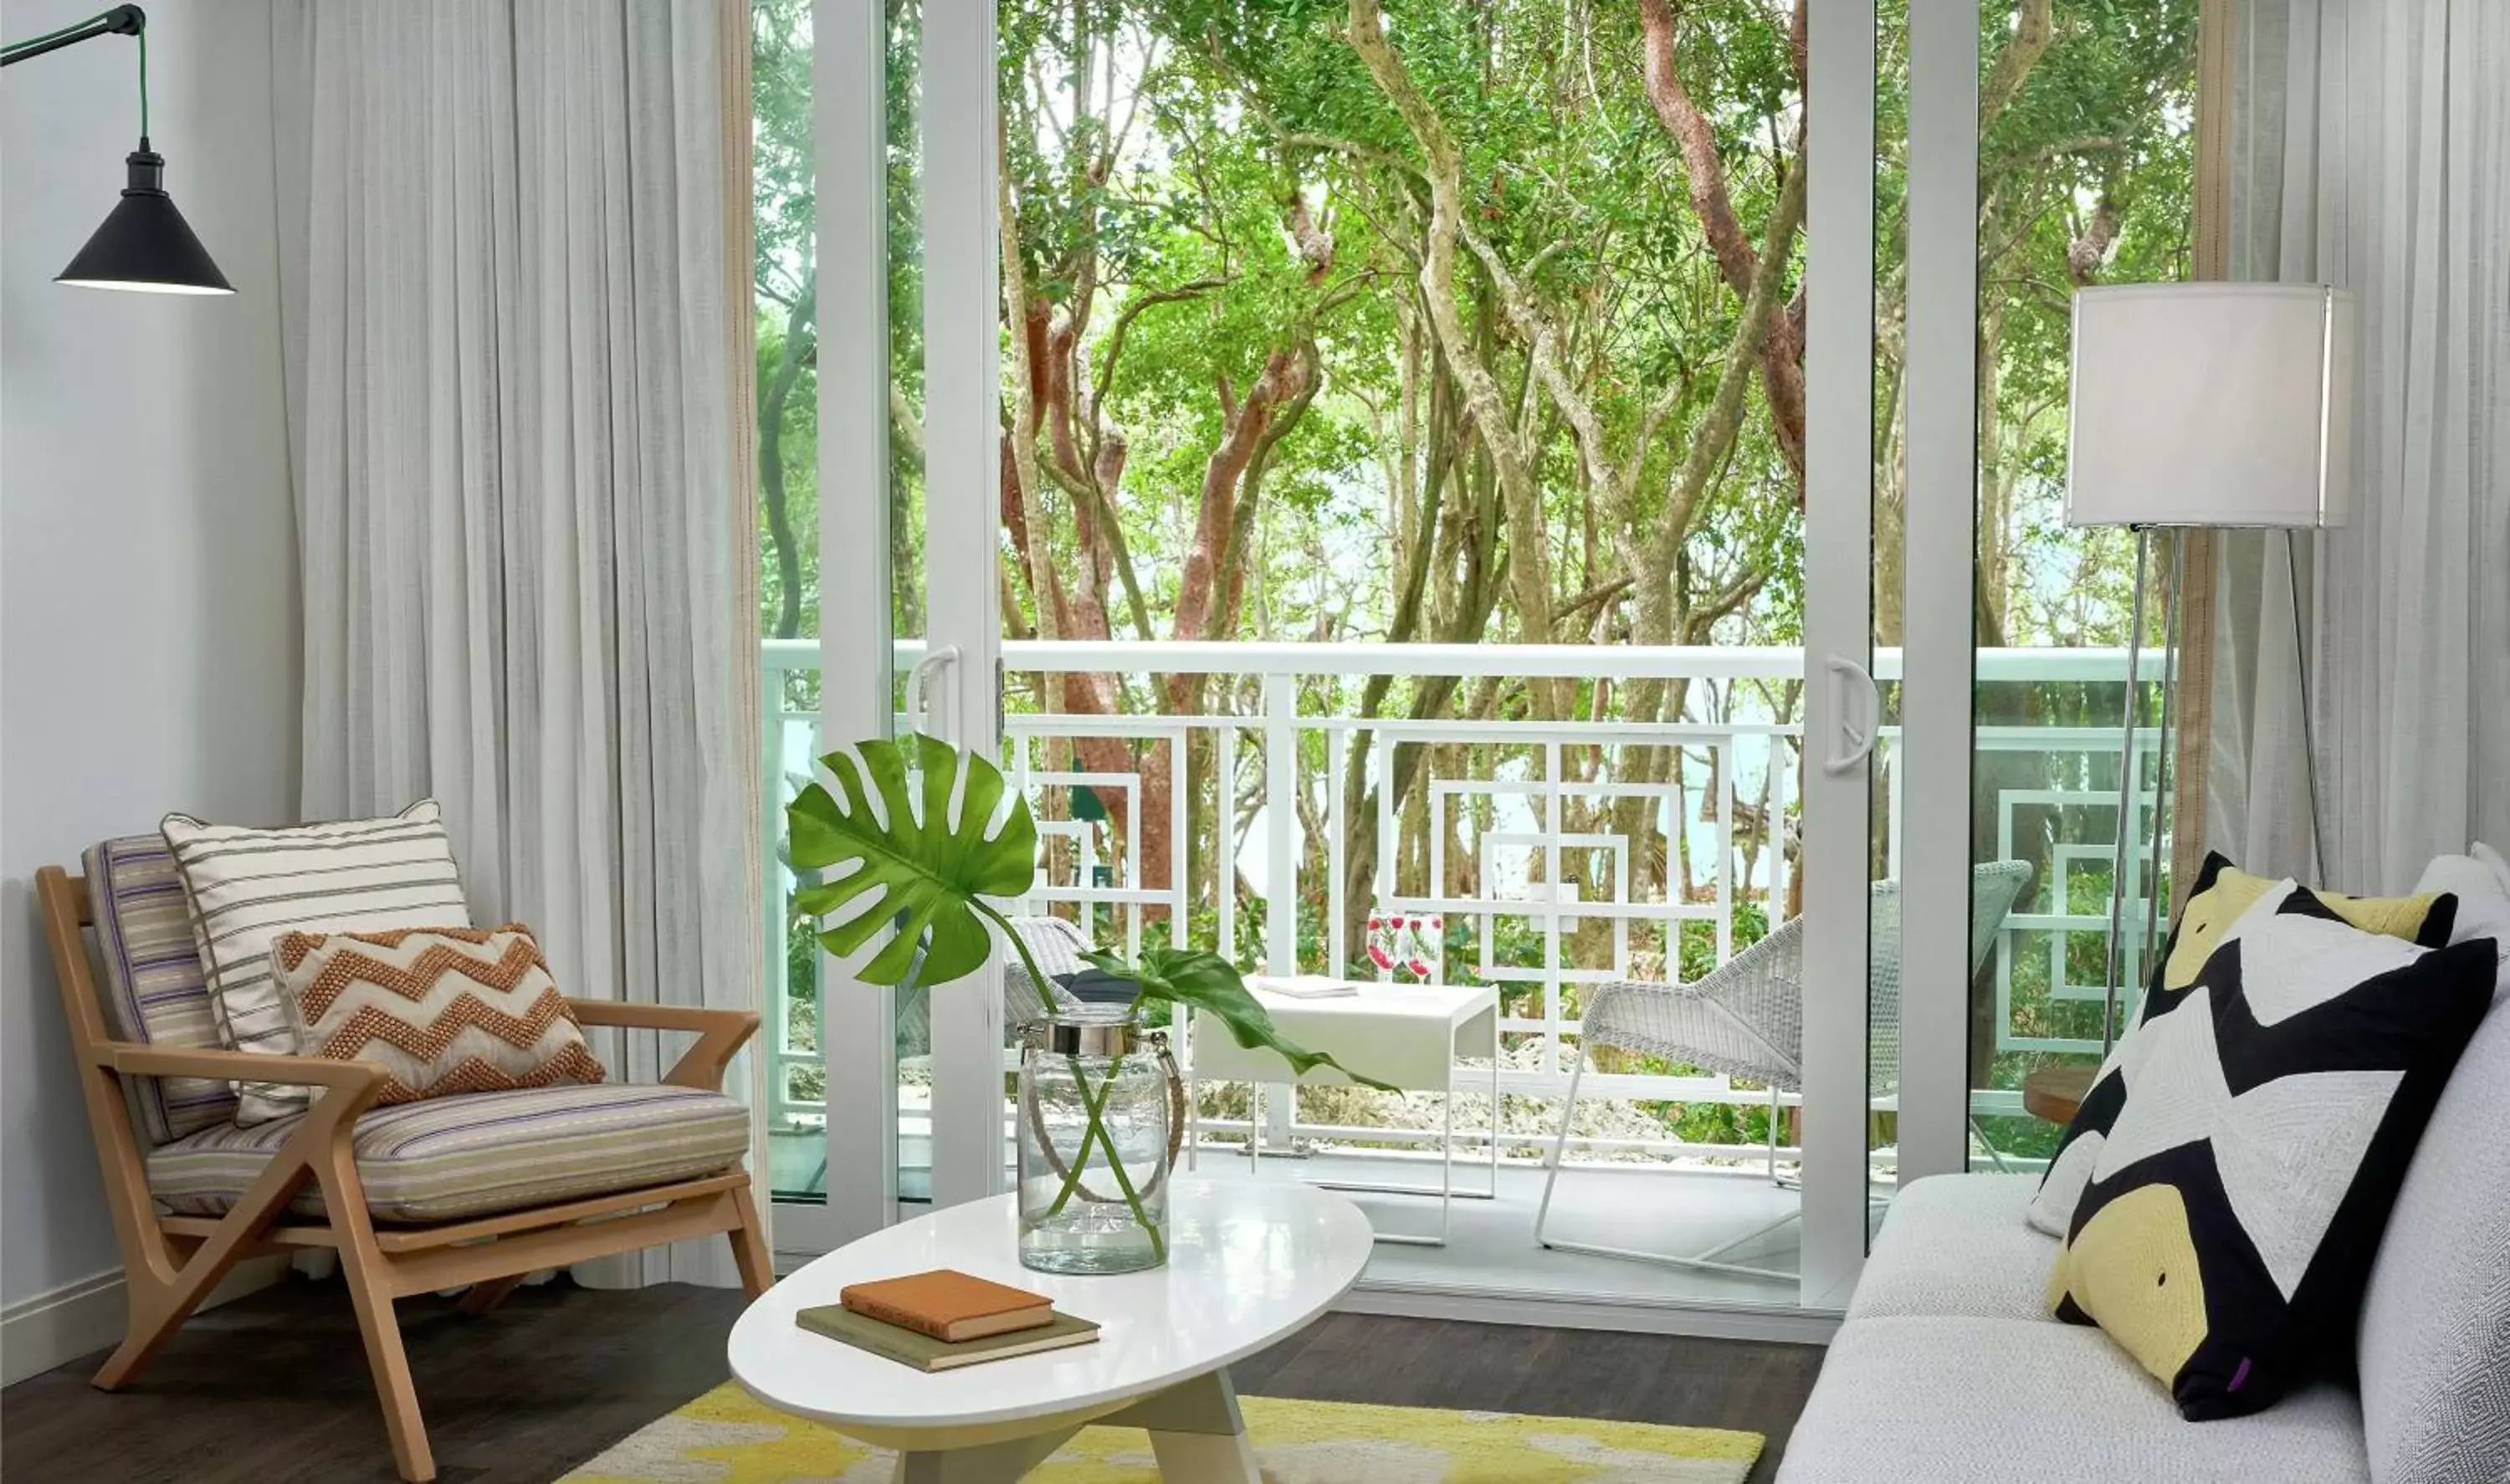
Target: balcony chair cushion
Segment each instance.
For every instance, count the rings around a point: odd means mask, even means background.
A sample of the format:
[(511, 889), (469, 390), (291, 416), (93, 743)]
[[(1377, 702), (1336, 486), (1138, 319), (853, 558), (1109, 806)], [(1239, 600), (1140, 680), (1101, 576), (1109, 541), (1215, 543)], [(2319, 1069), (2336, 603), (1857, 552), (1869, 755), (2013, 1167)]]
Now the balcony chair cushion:
[(518, 923), (494, 929), (399, 929), (354, 933), (286, 932), (273, 940), (272, 952), (283, 1004), (307, 1054), (330, 1059), (373, 1061), (392, 1071), (378, 1105), (449, 1095), (605, 1081), (530, 931)]
[(2484, 874), (2451, 873), (2449, 887), (2461, 893), (2457, 939), (2491, 938), (2496, 955), (2493, 1007), (2457, 1065), (2414, 1157), (2365, 1295), (2357, 1352), (2369, 1451), (2377, 1477), (2468, 1484), (2510, 1479), (2510, 1161), (2502, 1132), (2510, 1127), (2510, 867), (2495, 874), (2493, 861), (2455, 856)]
[[(2211, 853), (2164, 945), (2161, 961), (2135, 1018), (2140, 1025), (2178, 1002), (2235, 922), (2281, 883), (2242, 872), (2220, 853)], [(2098, 1157), (2102, 1123), (2123, 1092), (2117, 1063), (2122, 1038), (2059, 1145), (2026, 1219), (2048, 1236), (2063, 1237), (2080, 1200), (2091, 1164)], [(2356, 897), (2319, 891), (2313, 895), (2326, 908), (2355, 929), (2433, 948), (2450, 943), (2458, 901), (2445, 893), (2392, 898)]]
[[(264, 829), (210, 825), (187, 815), (168, 815), (161, 825), (179, 871), (223, 1044), (241, 1051), (289, 1054), (301, 1050), (271, 971), (271, 940), (284, 931), (345, 932), (416, 927), (471, 927), (470, 917), (437, 804), (423, 799), (391, 818)], [(247, 1080), (238, 1084), (237, 1123), (254, 1123), (303, 1109), (308, 1091), (302, 1086)]]
[[(357, 1165), (370, 1212), (380, 1222), (411, 1224), (465, 1219), (717, 1173), (739, 1162), (748, 1148), (748, 1115), (740, 1102), (717, 1092), (676, 1086), (601, 1084), (443, 1097), (370, 1110), (359, 1119), (353, 1134)], [(226, 1124), (200, 1131), (152, 1152), (147, 1163), (151, 1194), (175, 1214), (215, 1215), (231, 1206), (305, 1116), (300, 1114), (248, 1126)], [(309, 1182), (290, 1206), (299, 1215), (320, 1216), (323, 1210), (319, 1189)]]
[(2051, 1311), (2073, 1323), (2099, 1325), (2167, 1386), (2191, 1422), (2238, 1416), (2268, 1406), (2351, 1336), (2376, 1250), (2417, 1143), (2454, 1066), (2492, 1001), (2494, 958), (2490, 941), (2430, 949), (2355, 929), (2311, 891), (2284, 881), (2234, 922), (2186, 991), (2169, 995), (2119, 1046), (2124, 1096), (2083, 1111), (2106, 1135), (2049, 1284)]
[[(114, 1039), (174, 1048), (209, 1048), (219, 1045), (214, 1015), (173, 856), (161, 834), (107, 839), (84, 853), (84, 869), (104, 974), (103, 1015)], [(237, 1106), (233, 1085), (223, 1079), (130, 1079), (141, 1137), (154, 1146), (195, 1131), (231, 1123)]]

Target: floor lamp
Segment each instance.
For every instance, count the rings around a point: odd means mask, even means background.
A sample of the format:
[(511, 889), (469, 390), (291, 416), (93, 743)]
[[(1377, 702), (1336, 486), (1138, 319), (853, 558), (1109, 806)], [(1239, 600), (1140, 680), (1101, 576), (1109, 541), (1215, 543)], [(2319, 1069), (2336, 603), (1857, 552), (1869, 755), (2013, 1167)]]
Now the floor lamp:
[(2292, 532), (2343, 524), (2351, 498), (2352, 300), (2349, 292), (2322, 285), (2205, 282), (2082, 288), (2073, 298), (2067, 523), (2072, 526), (2124, 526), (2136, 532), (2136, 571), (2119, 776), (2104, 1004), (2103, 1054), (2114, 1041), (2122, 978), (2130, 841), (2137, 816), (2138, 685), (2153, 531), (2170, 533), (2171, 579), (2143, 944), (2148, 949), (2158, 931), (2160, 809), (2166, 787), (2186, 528), (2263, 528), (2282, 531), (2287, 547), (2314, 853), (2323, 872), (2315, 752), (2309, 735), (2307, 664)]

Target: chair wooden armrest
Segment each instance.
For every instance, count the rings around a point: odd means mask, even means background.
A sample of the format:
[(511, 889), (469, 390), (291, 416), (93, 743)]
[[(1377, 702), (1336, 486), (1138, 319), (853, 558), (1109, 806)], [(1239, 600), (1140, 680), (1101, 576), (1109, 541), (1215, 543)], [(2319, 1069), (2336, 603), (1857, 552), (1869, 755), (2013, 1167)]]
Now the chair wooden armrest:
[(222, 1080), (246, 1080), (326, 1088), (355, 1093), (385, 1083), (390, 1071), (377, 1063), (293, 1055), (252, 1053), (220, 1048), (184, 1048), (104, 1040), (88, 1048), (95, 1062), (124, 1076), (183, 1077)]
[(662, 1079), (667, 1084), (720, 1091), (731, 1059), (759, 1028), (760, 1016), (753, 1011), (638, 1004), (569, 997), (566, 1004), (581, 1025), (695, 1033), (700, 1037)]

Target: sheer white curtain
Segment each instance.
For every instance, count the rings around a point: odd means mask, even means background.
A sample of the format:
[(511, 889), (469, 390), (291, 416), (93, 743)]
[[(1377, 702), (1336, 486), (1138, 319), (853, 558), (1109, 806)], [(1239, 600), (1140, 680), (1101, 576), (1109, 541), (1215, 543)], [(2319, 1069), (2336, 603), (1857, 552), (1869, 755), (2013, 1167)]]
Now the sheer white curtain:
[[(2329, 886), (2362, 892), (2408, 889), (2431, 855), (2510, 838), (2510, 7), (2499, 0), (2242, 0), (2231, 152), (2232, 277), (2333, 284), (2353, 289), (2359, 310), (2354, 517), (2347, 527), (2299, 541), (2300, 589)], [(2207, 840), (2257, 869), (2312, 877), (2292, 579), (2281, 536), (2241, 533), (2223, 544)]]
[[(530, 923), (569, 992), (645, 1002), (754, 1008), (760, 1005), (754, 531), (740, 418), (745, 362), (727, 272), (747, 262), (724, 194), (745, 147), (745, 13), (732, 0), (283, 0), (275, 18), (285, 313), (304, 593), (304, 810), (317, 819), (380, 811), (431, 793), (444, 804), (476, 912)], [(604, 1278), (735, 1280), (718, 1239), (614, 1264)], [(655, 1080), (673, 1050), (642, 1032), (611, 1045), (615, 1072)]]

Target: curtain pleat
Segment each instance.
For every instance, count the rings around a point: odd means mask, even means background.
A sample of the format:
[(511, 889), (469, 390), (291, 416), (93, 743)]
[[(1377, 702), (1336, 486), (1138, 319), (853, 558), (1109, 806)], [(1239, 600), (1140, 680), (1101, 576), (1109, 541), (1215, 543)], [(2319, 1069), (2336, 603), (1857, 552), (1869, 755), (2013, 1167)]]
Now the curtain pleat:
[(2234, 278), (2329, 283), (2354, 290), (2358, 323), (2353, 517), (2346, 526), (2294, 542), (2327, 860), (2313, 871), (2291, 568), (2281, 535), (2240, 532), (2223, 544), (2208, 840), (2258, 867), (2361, 892), (2407, 889), (2431, 856), (2510, 838), (2510, 8), (2490, 0), (2262, 0), (2242, 7), (2241, 70), (2235, 95), (2232, 270)]
[[(750, 489), (740, 474), (748, 400), (735, 396), (741, 325), (729, 247), (726, 130), (745, 127), (745, 97), (726, 97), (726, 49), (747, 44), (722, 0), (291, 0), (275, 19), (290, 410), (305, 587), (304, 812), (314, 819), (378, 813), (430, 793), (442, 803), (476, 914), (530, 923), (569, 992), (653, 1003), (759, 1008), (753, 541)], [(604, 1280), (736, 1280), (719, 1239), (600, 1265)], [(651, 1033), (602, 1032), (604, 1059), (628, 1080), (656, 1081), (679, 1049)], [(751, 1056), (733, 1084), (758, 1103)]]

